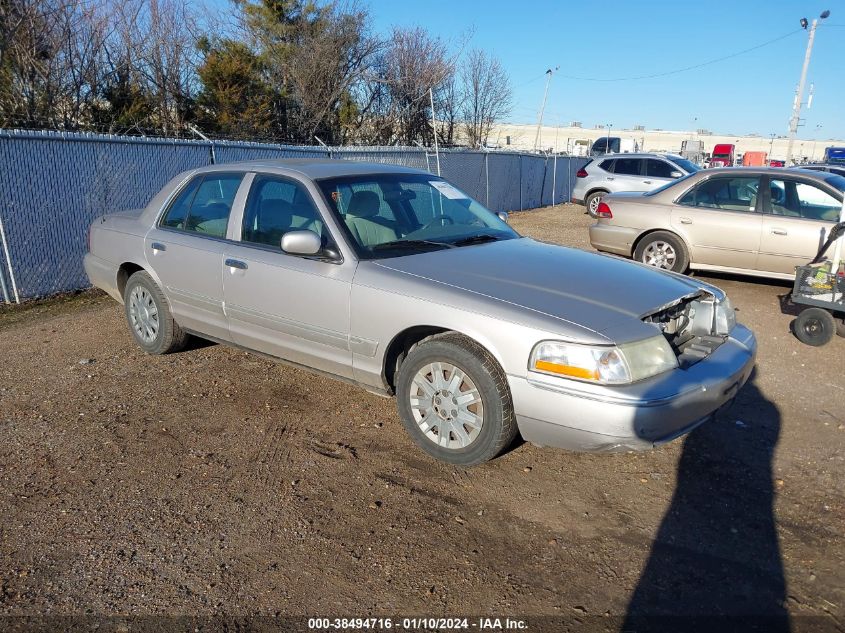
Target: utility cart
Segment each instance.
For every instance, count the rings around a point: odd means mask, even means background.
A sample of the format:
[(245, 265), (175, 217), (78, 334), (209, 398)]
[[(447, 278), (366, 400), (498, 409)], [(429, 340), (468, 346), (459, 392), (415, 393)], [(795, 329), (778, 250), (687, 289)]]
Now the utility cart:
[[(796, 275), (791, 298), (792, 303), (804, 306), (793, 323), (793, 332), (799, 340), (808, 345), (821, 346), (829, 342), (835, 334), (845, 335), (845, 275), (841, 263), (841, 238), (845, 230), (845, 221), (841, 221), (832, 228), (827, 239), (811, 264), (796, 267)], [(835, 243), (834, 254), (831, 260), (825, 260), (825, 254), (829, 247)]]

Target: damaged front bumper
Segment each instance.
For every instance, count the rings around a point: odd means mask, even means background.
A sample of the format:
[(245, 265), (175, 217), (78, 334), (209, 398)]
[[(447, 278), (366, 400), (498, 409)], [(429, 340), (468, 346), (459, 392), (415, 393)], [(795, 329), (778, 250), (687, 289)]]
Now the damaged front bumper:
[(731, 402), (750, 376), (754, 366), (757, 345), (753, 332), (741, 325), (736, 325), (723, 343), (704, 359), (684, 368), (679, 368), (640, 382), (623, 386), (603, 386), (564, 380), (553, 382), (509, 375), (508, 379), (517, 415), (519, 430), (526, 441), (542, 446), (553, 446), (579, 451), (605, 451), (646, 450), (680, 437), (711, 418), (717, 410)]

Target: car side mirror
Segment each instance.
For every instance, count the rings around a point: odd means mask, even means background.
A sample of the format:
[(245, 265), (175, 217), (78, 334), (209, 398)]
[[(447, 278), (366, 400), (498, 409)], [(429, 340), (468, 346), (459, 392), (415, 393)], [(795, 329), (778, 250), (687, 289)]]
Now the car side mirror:
[(670, 177), (677, 179), (677, 178), (681, 178), (683, 175), (683, 173), (679, 171), (675, 170), (670, 172)]
[(321, 239), (315, 232), (308, 230), (296, 230), (285, 233), (281, 240), (281, 248), (283, 252), (295, 255), (316, 255), (321, 252), (322, 244)]
[(496, 214), (499, 219), (507, 224), (509, 221), (509, 214), (506, 212), (499, 212)]

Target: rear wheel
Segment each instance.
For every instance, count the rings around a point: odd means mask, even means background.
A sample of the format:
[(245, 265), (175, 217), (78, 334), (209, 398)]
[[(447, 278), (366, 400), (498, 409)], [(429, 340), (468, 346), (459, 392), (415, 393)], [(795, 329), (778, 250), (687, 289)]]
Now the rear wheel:
[(596, 212), (597, 214), (598, 207), (602, 197), (607, 193), (603, 191), (597, 191), (588, 195), (585, 201), (585, 205), (590, 216), (597, 217)]
[(156, 355), (174, 352), (183, 349), (190, 337), (179, 326), (172, 317), (167, 301), (159, 287), (146, 271), (138, 271), (128, 279), (124, 292), (124, 304), (127, 321), (134, 339), (145, 352)]
[(397, 372), (397, 404), (403, 424), (415, 443), (439, 460), (464, 466), (480, 464), (495, 457), (513, 441), (517, 428), (511, 397), (504, 373), (490, 353), (474, 341), (456, 333), (450, 333), (427, 338), (412, 348)]
[(821, 308), (812, 307), (803, 310), (794, 321), (793, 330), (797, 338), (802, 342), (808, 345), (815, 346), (821, 346), (827, 344), (833, 337), (837, 330), (836, 321), (831, 313)]
[(686, 247), (682, 240), (672, 233), (662, 231), (658, 231), (645, 236), (637, 246), (634, 253), (634, 259), (643, 263), (662, 269), (682, 273), (686, 271), (689, 265), (689, 258)]

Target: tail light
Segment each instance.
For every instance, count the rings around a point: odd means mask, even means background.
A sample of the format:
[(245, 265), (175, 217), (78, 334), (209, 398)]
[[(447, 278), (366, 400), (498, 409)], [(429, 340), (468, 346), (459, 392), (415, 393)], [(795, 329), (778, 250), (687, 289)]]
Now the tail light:
[(597, 208), (596, 212), (596, 216), (600, 218), (610, 219), (614, 218), (612, 212), (609, 206), (604, 202), (600, 202)]
[(587, 171), (583, 168), (582, 168), (577, 171), (576, 176), (578, 178), (585, 178), (589, 175)]

